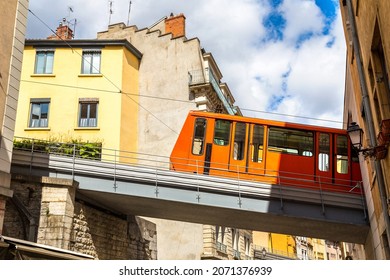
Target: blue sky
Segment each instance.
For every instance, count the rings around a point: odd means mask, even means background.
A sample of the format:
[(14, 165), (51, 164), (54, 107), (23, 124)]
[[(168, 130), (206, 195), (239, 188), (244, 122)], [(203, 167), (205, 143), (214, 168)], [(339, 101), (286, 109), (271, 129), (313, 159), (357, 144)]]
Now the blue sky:
[[(241, 109), (251, 109), (242, 113), (251, 116), (300, 122), (305, 122), (309, 120), (287, 117), (286, 115), (296, 115), (324, 119), (342, 120), (345, 62), (345, 41), (341, 23), (338, 0), (163, 0), (132, 0), (130, 24), (142, 28), (147, 27), (170, 13), (184, 13), (186, 17), (186, 28), (187, 38), (198, 37), (203, 47), (214, 56), (224, 77), (222, 81), (227, 83)], [(107, 29), (109, 14), (108, 0), (58, 0), (53, 10), (52, 0), (30, 0), (30, 9), (54, 30), (63, 17), (70, 19), (77, 18), (76, 38), (96, 38), (96, 33)], [(114, 0), (111, 23), (127, 22), (129, 0)], [(27, 28), (27, 38), (45, 38), (50, 32), (43, 24), (30, 15)], [(317, 122), (314, 124), (339, 127), (340, 123)], [(280, 115), (252, 112), (257, 111), (285, 114)], [(73, 8), (73, 14), (68, 11), (69, 5)]]

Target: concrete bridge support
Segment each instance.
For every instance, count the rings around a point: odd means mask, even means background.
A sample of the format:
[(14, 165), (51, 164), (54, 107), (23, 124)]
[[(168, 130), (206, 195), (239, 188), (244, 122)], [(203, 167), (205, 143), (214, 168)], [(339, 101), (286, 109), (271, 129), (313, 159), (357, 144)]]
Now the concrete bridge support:
[(14, 194), (7, 204), (5, 211), (4, 226), (4, 235), (81, 253), (90, 255), (99, 259), (157, 259), (157, 235), (155, 225), (140, 218), (111, 211), (102, 207), (92, 206), (78, 197), (78, 182), (73, 180), (41, 176), (13, 175), (11, 185)]

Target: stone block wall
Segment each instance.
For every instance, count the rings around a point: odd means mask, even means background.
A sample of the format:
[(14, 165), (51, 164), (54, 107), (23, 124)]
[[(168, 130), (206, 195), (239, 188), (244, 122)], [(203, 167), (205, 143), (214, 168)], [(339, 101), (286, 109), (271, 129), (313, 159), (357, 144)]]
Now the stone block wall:
[(157, 237), (156, 229), (155, 225), (137, 217), (131, 216), (125, 217), (102, 211), (81, 203), (76, 203), (74, 212), (73, 225), (70, 249), (81, 253), (88, 254), (100, 259), (138, 259), (143, 260), (152, 259), (156, 259)]
[(6, 204), (3, 235), (35, 242), (47, 245), (91, 255), (98, 259), (114, 260), (123, 259), (157, 259), (157, 234), (155, 224), (134, 216), (127, 216), (111, 212), (106, 209), (98, 208), (76, 199), (78, 183), (72, 180), (68, 180), (45, 177), (37, 177), (17, 175), (12, 177), (11, 188), (14, 192), (14, 196)]

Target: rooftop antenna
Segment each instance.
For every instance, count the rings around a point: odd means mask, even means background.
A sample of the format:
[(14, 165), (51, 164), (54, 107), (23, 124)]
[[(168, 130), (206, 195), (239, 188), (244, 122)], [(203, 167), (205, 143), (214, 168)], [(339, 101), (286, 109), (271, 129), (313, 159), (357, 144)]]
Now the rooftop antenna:
[(113, 11), (112, 7), (113, 1), (109, 0), (109, 26), (111, 23), (111, 17), (113, 13)]
[(68, 18), (70, 18), (72, 12), (73, 14), (74, 11), (72, 6), (68, 6)]
[(70, 19), (71, 17), (71, 13), (75, 12), (74, 11), (73, 7), (72, 6), (68, 6), (68, 16), (66, 22), (69, 27), (73, 26), (72, 27), (73, 31), (73, 37), (75, 36), (77, 21), (77, 19), (76, 18), (72, 19)]
[(130, 15), (131, 9), (132, 1), (129, 1), (129, 8), (128, 13), (127, 26), (129, 26)]

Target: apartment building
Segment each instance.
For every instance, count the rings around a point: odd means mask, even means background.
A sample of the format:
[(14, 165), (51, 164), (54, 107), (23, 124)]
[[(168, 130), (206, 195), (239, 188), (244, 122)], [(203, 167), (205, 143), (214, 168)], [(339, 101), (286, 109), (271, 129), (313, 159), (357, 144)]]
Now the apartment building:
[(20, 80), (22, 63), (25, 34), (28, 10), (28, 0), (9, 0), (0, 2), (0, 16), (2, 24), (0, 31), (0, 120), (0, 235), (3, 230), (4, 213), (7, 199), (11, 197), (13, 192), (10, 189), (11, 176), (10, 172), (13, 146), (13, 141)]
[(388, 154), (390, 109), (389, 67), (390, 63), (390, 33), (389, 24), (390, 2), (386, 0), (369, 0), (365, 1), (353, 0), (340, 0), (340, 4), (342, 15), (347, 48), (344, 113), (345, 128), (349, 131), (353, 143), (359, 153), (365, 193), (368, 210), (367, 217), (370, 223), (371, 230), (364, 246), (356, 246), (352, 244), (343, 247), (350, 258), (356, 259), (364, 257), (368, 259), (390, 259), (390, 251), (389, 247), (390, 237), (389, 200), (390, 188), (390, 158)]
[[(57, 28), (57, 34), (61, 39), (52, 36), (47, 39), (26, 40), (24, 54), (18, 111), (16, 119), (15, 136), (63, 142), (84, 143), (91, 143), (102, 147), (102, 159), (114, 160), (113, 154), (114, 150), (129, 151), (137, 151), (137, 139), (136, 134), (138, 123), (138, 74), (140, 61), (142, 56), (140, 52), (126, 40), (73, 40), (72, 30), (64, 23)], [(119, 153), (117, 158), (123, 161), (127, 161), (125, 157)]]

